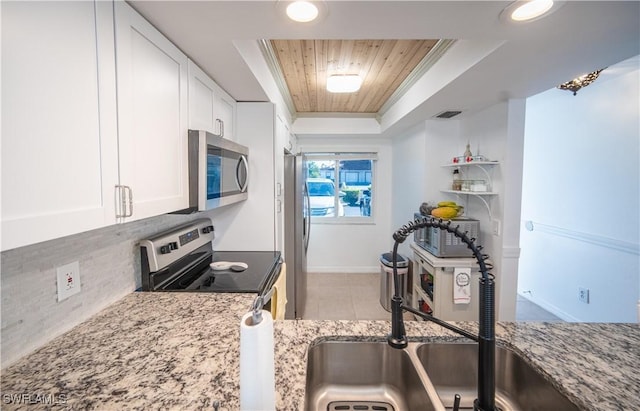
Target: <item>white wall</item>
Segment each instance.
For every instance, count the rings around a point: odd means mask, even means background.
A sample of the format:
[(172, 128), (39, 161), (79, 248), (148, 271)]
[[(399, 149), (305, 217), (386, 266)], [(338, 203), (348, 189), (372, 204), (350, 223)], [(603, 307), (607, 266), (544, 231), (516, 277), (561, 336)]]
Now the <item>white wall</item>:
[[(518, 235), (520, 215), (522, 141), (524, 133), (524, 100), (510, 100), (458, 119), (429, 119), (393, 140), (394, 163), (393, 167), (394, 179), (393, 220), (395, 229), (411, 218), (422, 202), (435, 203), (446, 200), (453, 200), (465, 206), (465, 215), (480, 220), (481, 235), (478, 241), (494, 262), (496, 267), (490, 271), (496, 276), (497, 310), (498, 320), (509, 321), (515, 319), (517, 268), (519, 254)], [(493, 191), (499, 192), (497, 196), (483, 197), (487, 202), (487, 206), (476, 197), (463, 195), (459, 196), (442, 193), (442, 189), (450, 189), (453, 169), (443, 166), (464, 153), (468, 142), (473, 154), (481, 154), (492, 160), (497, 160), (500, 164), (487, 169), (493, 183)], [(467, 169), (468, 177), (487, 179), (478, 170)], [(498, 235), (492, 234), (492, 219), (500, 224)], [(407, 242), (401, 248), (401, 252), (411, 254)]]
[[(488, 208), (478, 199), (470, 196), (467, 200), (468, 215), (480, 220), (481, 232), (481, 243), (496, 266), (490, 271), (496, 276), (497, 318), (502, 321), (511, 321), (515, 320), (519, 249), (519, 232), (522, 166), (525, 105), (524, 100), (508, 100), (469, 116), (461, 120), (460, 139), (458, 145), (458, 153), (466, 143), (470, 141), (472, 153), (484, 155), (487, 159), (499, 161), (499, 165), (492, 167), (489, 172), (492, 180), (492, 191), (497, 192), (497, 196), (483, 197), (488, 203)], [(492, 233), (494, 224), (499, 227), (497, 234)]]
[(308, 254), (308, 271), (312, 273), (331, 272), (379, 272), (379, 254), (390, 251), (392, 244), (392, 229), (390, 225), (392, 184), (392, 158), (391, 145), (388, 140), (378, 139), (304, 138), (297, 141), (301, 152), (317, 151), (378, 152), (378, 158), (375, 165), (374, 183), (372, 193), (372, 207), (373, 223), (341, 223), (337, 224), (325, 223), (312, 223)]
[[(638, 322), (638, 302), (640, 295), (639, 233), (640, 229), (640, 187), (639, 72), (636, 58), (635, 68), (618, 76), (616, 67), (608, 68), (595, 83), (573, 95), (569, 92), (553, 89), (527, 99), (522, 216), (522, 221), (532, 221), (534, 231), (522, 230), (521, 237), (522, 252), (518, 292), (567, 321), (612, 322)], [(590, 301), (587, 305), (578, 300), (578, 287), (590, 289)]]
[[(392, 172), (392, 208), (391, 229), (395, 231), (413, 219), (414, 213), (418, 211), (421, 204), (426, 201), (424, 180), (426, 173), (426, 154), (425, 123), (421, 122), (403, 134), (393, 139), (392, 152), (393, 163)], [(399, 247), (399, 252), (405, 256), (410, 257), (412, 253), (409, 247), (411, 237)]]
[[(275, 136), (275, 105), (271, 103), (259, 102), (257, 103), (238, 103), (237, 110), (238, 123), (236, 129), (237, 142), (249, 148), (249, 170), (248, 199), (232, 206), (227, 206), (209, 211), (215, 220), (216, 236), (212, 244), (215, 250), (256, 251), (276, 251), (275, 170), (276, 141)], [(282, 156), (283, 149), (279, 146), (278, 155)]]

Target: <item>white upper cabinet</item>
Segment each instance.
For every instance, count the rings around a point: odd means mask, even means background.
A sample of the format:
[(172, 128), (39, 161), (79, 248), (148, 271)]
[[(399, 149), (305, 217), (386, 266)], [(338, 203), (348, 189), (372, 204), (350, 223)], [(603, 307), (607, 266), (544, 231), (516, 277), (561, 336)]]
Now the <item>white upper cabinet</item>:
[(101, 227), (115, 222), (114, 187), (117, 183), (117, 142), (115, 108), (115, 76), (114, 72), (112, 7), (108, 2), (2, 2), (2, 251)]
[(189, 61), (188, 69), (189, 77), (189, 129), (198, 130), (205, 130), (231, 140), (235, 140), (236, 102), (193, 62)]
[(222, 126), (222, 137), (232, 140), (236, 139), (235, 131), (236, 115), (236, 110), (237, 106), (236, 101), (220, 88), (216, 102), (216, 113), (219, 120), (218, 124)]
[(216, 119), (214, 111), (216, 94), (215, 87), (215, 83), (193, 62), (189, 59), (188, 63), (189, 115), (189, 129), (198, 130), (205, 130), (210, 132), (216, 134)]
[(120, 184), (127, 187), (124, 211), (128, 220), (135, 220), (187, 208), (188, 204), (187, 123), (188, 85), (188, 59), (182, 52), (125, 2), (115, 1), (115, 20), (117, 75), (119, 154), (120, 164)]
[[(6, 250), (114, 224), (158, 215), (188, 208), (188, 165), (187, 150), (188, 128), (204, 129), (233, 138), (237, 103), (194, 65), (190, 71), (187, 57), (174, 45), (124, 1), (78, 1), (74, 2), (2, 2), (2, 139), (1, 164), (2, 204), (1, 249)], [(192, 99), (191, 119), (187, 108)]]

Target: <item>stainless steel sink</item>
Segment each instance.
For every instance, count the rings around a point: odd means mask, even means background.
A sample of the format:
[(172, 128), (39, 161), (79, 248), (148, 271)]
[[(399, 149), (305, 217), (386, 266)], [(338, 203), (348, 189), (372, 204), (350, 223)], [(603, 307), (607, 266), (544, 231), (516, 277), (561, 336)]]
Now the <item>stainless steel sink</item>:
[(425, 386), (425, 372), (414, 366), (415, 360), (411, 360), (409, 351), (392, 349), (386, 342), (366, 342), (330, 341), (316, 344), (309, 349), (305, 398), (305, 409), (326, 411), (343, 410), (395, 411), (414, 410), (427, 411), (441, 409), (434, 407), (430, 394), (437, 402), (437, 396), (432, 386)]
[[(404, 410), (437, 411), (452, 410), (455, 394), (461, 395), (460, 410), (473, 410), (473, 402), (477, 397), (477, 343), (409, 343), (408, 347), (402, 350), (392, 348), (385, 342), (325, 341), (309, 347), (305, 399), (305, 410), (334, 411), (340, 410), (397, 411)], [(578, 407), (562, 394), (541, 374), (515, 352), (502, 347), (496, 347), (496, 405), (500, 411), (566, 411), (579, 411)]]
[[(530, 410), (579, 411), (578, 407), (571, 402), (537, 371), (515, 352), (502, 347), (496, 347), (496, 406), (504, 411), (511, 410)], [(429, 343), (418, 346), (416, 352), (419, 359), (437, 392), (440, 399), (447, 409), (452, 409), (455, 394), (459, 394), (461, 398), (460, 409), (473, 409), (473, 401), (477, 396), (477, 344)]]

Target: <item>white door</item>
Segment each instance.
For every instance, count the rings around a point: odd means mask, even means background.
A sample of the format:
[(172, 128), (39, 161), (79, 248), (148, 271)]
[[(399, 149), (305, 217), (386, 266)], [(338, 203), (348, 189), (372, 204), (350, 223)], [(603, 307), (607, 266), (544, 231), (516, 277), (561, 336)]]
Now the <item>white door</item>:
[(126, 3), (118, 1), (115, 5), (117, 74), (119, 137), (120, 184), (131, 188), (133, 210), (126, 210), (132, 220), (140, 219), (186, 208), (188, 204), (187, 129), (187, 57), (174, 45)]
[(115, 222), (113, 192), (117, 179), (117, 143), (115, 125), (115, 91), (112, 12), (111, 4), (85, 2), (2, 2), (2, 251), (96, 228)]

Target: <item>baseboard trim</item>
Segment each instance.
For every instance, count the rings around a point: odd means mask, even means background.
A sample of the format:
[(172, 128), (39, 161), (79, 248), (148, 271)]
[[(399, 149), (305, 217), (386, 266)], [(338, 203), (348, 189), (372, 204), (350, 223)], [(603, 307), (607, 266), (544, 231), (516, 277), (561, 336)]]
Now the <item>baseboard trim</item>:
[(380, 271), (380, 266), (360, 266), (356, 267), (334, 266), (307, 266), (307, 272), (312, 273), (364, 273), (375, 273)]
[(518, 292), (518, 296), (522, 297), (528, 300), (544, 309), (554, 315), (567, 322), (584, 322), (579, 319), (565, 312), (554, 305), (547, 302), (543, 300), (535, 299), (532, 295), (528, 294), (526, 295)]

